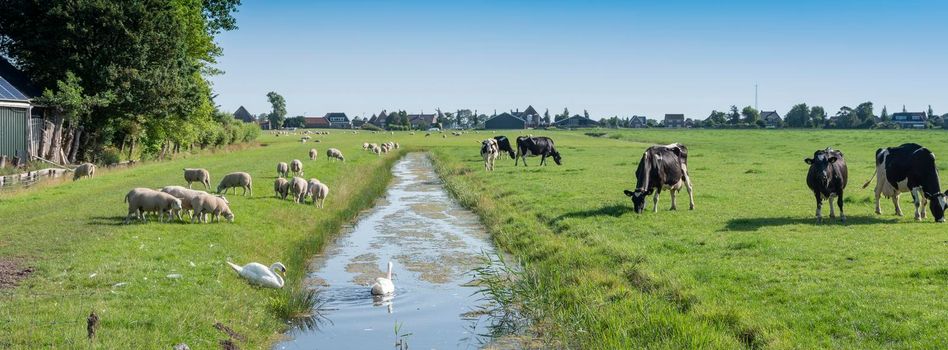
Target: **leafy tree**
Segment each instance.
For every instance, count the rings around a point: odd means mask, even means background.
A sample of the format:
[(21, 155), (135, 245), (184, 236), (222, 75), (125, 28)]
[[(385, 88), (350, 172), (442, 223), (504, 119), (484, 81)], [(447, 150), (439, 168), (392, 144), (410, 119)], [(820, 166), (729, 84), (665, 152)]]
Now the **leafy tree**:
[(936, 116), (934, 113), (932, 108), (931, 105), (928, 105), (927, 114), (928, 119), (930, 119)]
[(876, 123), (876, 117), (873, 111), (873, 102), (865, 102), (860, 104), (851, 112), (855, 114), (854, 122), (856, 123), (851, 127), (860, 128), (872, 128)]
[(584, 109), (584, 117), (588, 119), (589, 117), (590, 119), (588, 111)]
[(728, 115), (728, 123), (733, 125), (735, 124), (739, 124), (741, 119), (741, 115), (737, 106), (733, 104), (730, 108), (730, 111)]
[(558, 122), (565, 119), (569, 118), (569, 112), (568, 108), (564, 108), (564, 110), (562, 114), (558, 115), (555, 116), (554, 122)]
[(294, 127), (301, 128), (305, 127), (305, 117), (303, 116), (294, 116), (296, 117), (289, 118), (285, 120), (284, 125), (284, 126), (289, 127)]
[(544, 113), (543, 119), (543, 123), (547, 125), (551, 123), (551, 117), (549, 111), (549, 109), (547, 108)]
[(712, 127), (720, 125), (723, 125), (727, 123), (727, 115), (723, 112), (718, 111), (714, 109), (709, 116), (703, 126)]
[(392, 112), (388, 114), (385, 119), (384, 126), (387, 128), (391, 128), (389, 127), (394, 126), (399, 123), (397, 113)]
[(748, 124), (755, 125), (758, 120), (760, 120), (760, 115), (759, 111), (750, 106), (747, 106), (742, 109), (741, 114), (743, 121)]
[(786, 115), (785, 118), (785, 122), (788, 127), (795, 128), (802, 128), (811, 126), (810, 111), (808, 107), (805, 103), (799, 103), (801, 104), (794, 105)]
[(859, 120), (853, 109), (847, 106), (843, 106), (836, 114), (837, 119), (835, 127), (844, 129), (851, 128), (855, 128), (859, 124)]
[(271, 111), (268, 117), (272, 128), (277, 129), (282, 128), (286, 113), (286, 103), (284, 98), (278, 93), (272, 91), (266, 94), (269, 103), (271, 104)]
[(887, 110), (886, 106), (884, 106), (880, 116), (881, 121), (883, 122), (887, 122), (891, 121), (891, 118), (888, 113)]
[[(90, 96), (84, 93), (84, 89), (80, 83), (80, 79), (71, 72), (67, 71), (65, 80), (57, 81), (57, 90), (45, 89), (41, 97), (36, 101), (40, 104), (45, 105), (54, 110), (57, 117), (63, 119), (70, 124), (83, 124), (90, 115), (94, 107), (107, 106), (113, 97), (109, 91), (101, 95)], [(61, 149), (62, 127), (63, 121), (58, 121), (56, 124), (61, 126), (54, 128), (48, 160), (57, 163), (75, 162), (75, 152), (69, 152), (69, 159), (61, 159)], [(73, 144), (78, 144), (81, 131), (76, 131), (73, 137)]]
[(811, 126), (815, 128), (820, 128), (824, 127), (827, 119), (826, 117), (826, 113), (823, 107), (819, 106), (813, 106), (810, 110)]

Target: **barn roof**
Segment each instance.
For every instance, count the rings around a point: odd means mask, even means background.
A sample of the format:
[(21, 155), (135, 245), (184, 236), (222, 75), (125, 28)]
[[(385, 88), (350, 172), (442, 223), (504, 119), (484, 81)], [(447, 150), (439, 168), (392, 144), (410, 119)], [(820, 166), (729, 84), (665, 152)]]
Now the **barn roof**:
[(40, 95), (39, 90), (32, 86), (27, 76), (16, 68), (5, 59), (0, 58), (0, 100), (13, 101), (20, 101), (27, 102), (31, 99)]

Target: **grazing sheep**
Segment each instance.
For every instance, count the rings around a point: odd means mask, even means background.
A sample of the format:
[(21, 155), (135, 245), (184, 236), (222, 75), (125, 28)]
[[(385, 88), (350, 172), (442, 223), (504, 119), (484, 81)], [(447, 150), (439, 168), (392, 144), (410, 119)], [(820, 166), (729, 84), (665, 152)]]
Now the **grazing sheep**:
[(205, 185), (205, 189), (210, 189), (210, 177), (209, 173), (206, 169), (198, 168), (184, 168), (184, 177), (188, 184), (189, 190), (192, 186), (192, 182), (197, 182)]
[(398, 143), (393, 142), (394, 149), (399, 149), (400, 147)]
[[(181, 213), (182, 212), (188, 213), (189, 217), (193, 217), (193, 209), (191, 205), (191, 199), (196, 196), (207, 195), (212, 195), (204, 191), (188, 189), (181, 186), (166, 186), (159, 190), (162, 192), (167, 193), (181, 200), (182, 209), (178, 213), (177, 218), (183, 221)], [(229, 204), (229, 201), (223, 195), (214, 195), (224, 200), (224, 202)]]
[(305, 179), (299, 177), (295, 177), (290, 180), (289, 185), (289, 191), (293, 196), (293, 200), (297, 203), (303, 203), (307, 194), (308, 184)]
[(277, 178), (274, 183), (274, 192), (277, 197), (285, 200), (288, 194), (289, 186), (289, 181), (283, 178)]
[(96, 169), (95, 165), (91, 163), (83, 163), (77, 167), (74, 171), (74, 175), (73, 180), (75, 181), (82, 177), (94, 178), (94, 174)]
[(222, 179), (217, 188), (217, 194), (225, 193), (229, 188), (234, 188), (234, 194), (236, 194), (236, 188), (241, 188), (244, 190), (242, 195), (247, 195), (249, 189), (250, 196), (252, 196), (252, 179), (249, 173), (242, 172), (236, 172), (225, 175)]
[(287, 163), (283, 162), (279, 162), (277, 166), (278, 177), (288, 177), (289, 169), (289, 167)]
[(382, 155), (381, 154), (381, 148), (379, 147), (374, 147), (371, 149), (373, 153), (374, 153), (378, 156)]
[(318, 155), (318, 153), (317, 149), (313, 148), (309, 150), (309, 156), (311, 160), (316, 160)]
[(308, 184), (308, 192), (311, 197), (312, 195), (313, 204), (319, 208), (323, 208), (326, 197), (328, 196), (329, 190), (328, 186), (320, 182), (316, 179), (311, 179)]
[(327, 158), (331, 159), (338, 159), (344, 162), (345, 160), (343, 155), (341, 151), (335, 148), (329, 148), (327, 151)]
[(150, 212), (154, 212), (158, 213), (158, 219), (160, 223), (163, 217), (167, 214), (169, 222), (182, 208), (181, 200), (169, 194), (146, 188), (135, 188), (127, 193), (124, 200), (128, 205), (128, 213), (124, 221), (125, 225), (129, 223), (133, 215), (143, 222), (148, 222), (145, 218), (145, 213)]
[(296, 176), (302, 176), (303, 174), (303, 164), (300, 160), (296, 159), (294, 159), (290, 164), (290, 169), (294, 174)]
[(389, 144), (387, 143), (381, 145), (381, 152), (386, 154), (389, 152), (390, 148)]
[(364, 142), (362, 147), (364, 151), (365, 150), (368, 150), (370, 145), (371, 144), (367, 143)]
[(206, 195), (199, 195), (201, 196), (196, 196), (191, 199), (191, 205), (194, 211), (191, 222), (194, 223), (196, 219), (197, 221), (207, 223), (209, 213), (218, 223), (220, 220), (221, 215), (230, 222), (234, 222), (234, 215), (230, 209), (228, 203), (222, 198), (216, 196)]

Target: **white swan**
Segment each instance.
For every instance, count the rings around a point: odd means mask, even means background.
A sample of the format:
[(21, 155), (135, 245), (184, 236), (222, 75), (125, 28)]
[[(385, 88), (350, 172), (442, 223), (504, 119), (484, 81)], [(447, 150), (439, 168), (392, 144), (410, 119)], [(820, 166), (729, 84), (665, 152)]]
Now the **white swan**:
[(372, 285), (371, 292), (374, 295), (385, 295), (392, 294), (395, 289), (392, 279), (392, 275), (393, 263), (389, 261), (387, 276), (377, 278), (375, 284)]
[(284, 279), (280, 276), (278, 272), (286, 273), (286, 267), (280, 262), (276, 262), (268, 268), (260, 263), (253, 262), (241, 267), (230, 262), (227, 262), (241, 277), (256, 285), (269, 288), (282, 288), (284, 284)]

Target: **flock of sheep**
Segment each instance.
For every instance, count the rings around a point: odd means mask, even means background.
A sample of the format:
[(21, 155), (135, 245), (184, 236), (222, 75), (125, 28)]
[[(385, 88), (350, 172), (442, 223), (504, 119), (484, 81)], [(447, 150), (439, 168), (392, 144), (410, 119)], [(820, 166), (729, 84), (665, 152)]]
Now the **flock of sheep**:
[(362, 148), (367, 151), (374, 153), (379, 156), (393, 150), (398, 149), (400, 147), (398, 143), (389, 141), (380, 145), (375, 143), (363, 143)]
[(235, 216), (229, 207), (229, 202), (222, 194), (233, 187), (235, 195), (237, 188), (243, 188), (243, 195), (252, 195), (252, 179), (249, 173), (241, 172), (236, 172), (225, 175), (217, 187), (217, 194), (192, 189), (192, 184), (196, 182), (204, 185), (205, 189), (210, 189), (210, 173), (205, 169), (196, 168), (194, 169), (184, 168), (184, 177), (189, 187), (177, 186), (166, 186), (158, 190), (140, 187), (133, 189), (126, 194), (125, 201), (128, 205), (128, 213), (125, 218), (126, 225), (134, 218), (147, 223), (146, 214), (153, 213), (157, 215), (159, 222), (165, 221), (169, 222), (175, 218), (183, 221), (182, 212), (188, 214), (192, 222), (209, 222), (208, 217), (213, 215), (213, 219), (219, 222), (222, 215), (228, 221), (233, 222)]
[[(305, 203), (305, 198), (312, 197), (312, 203), (321, 209), (329, 192), (328, 186), (315, 178), (311, 178), (308, 182), (300, 176), (304, 176), (303, 164), (299, 159), (295, 159), (288, 164), (284, 162), (277, 163), (277, 178), (274, 183), (274, 192), (277, 197), (285, 200), (291, 193), (293, 201), (297, 203)], [(335, 148), (329, 148), (326, 153), (327, 158), (331, 160), (339, 160), (344, 161), (345, 159), (341, 151)], [(309, 151), (310, 160), (316, 160), (318, 156), (318, 151), (314, 148)], [(296, 176), (288, 178), (291, 171)]]

